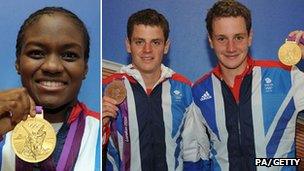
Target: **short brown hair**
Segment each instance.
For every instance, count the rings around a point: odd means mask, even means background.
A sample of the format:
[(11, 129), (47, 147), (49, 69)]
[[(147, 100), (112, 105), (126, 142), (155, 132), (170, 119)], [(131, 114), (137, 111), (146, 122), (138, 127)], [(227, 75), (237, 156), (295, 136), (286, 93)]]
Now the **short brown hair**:
[(233, 0), (223, 0), (219, 1), (214, 4), (210, 10), (209, 8), (207, 15), (205, 19), (206, 25), (208, 32), (208, 33), (210, 36), (213, 32), (212, 23), (215, 18), (226, 17), (239, 17), (239, 16), (244, 18), (246, 23), (246, 28), (249, 35), (249, 31), (250, 33), (252, 22), (251, 17), (251, 13), (249, 9), (244, 5), (237, 1)]
[(164, 16), (153, 9), (144, 9), (133, 14), (129, 17), (127, 25), (127, 35), (129, 40), (131, 40), (132, 35), (134, 27), (134, 25), (140, 25), (140, 24), (148, 26), (157, 26), (161, 27), (162, 30), (166, 41), (167, 41), (169, 34), (169, 24), (167, 20)]

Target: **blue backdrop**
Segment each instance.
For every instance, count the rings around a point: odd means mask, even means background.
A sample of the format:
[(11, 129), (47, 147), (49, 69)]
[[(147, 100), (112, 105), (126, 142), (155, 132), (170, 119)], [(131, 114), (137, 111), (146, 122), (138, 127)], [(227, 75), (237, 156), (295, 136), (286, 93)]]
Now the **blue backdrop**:
[(33, 12), (46, 6), (61, 6), (75, 13), (83, 20), (87, 27), (91, 38), (91, 47), (89, 63), (89, 71), (87, 76), (80, 91), (79, 99), (87, 104), (92, 109), (98, 111), (100, 110), (100, 4), (99, 0), (91, 0), (87, 1), (81, 0), (28, 0), (24, 1), (16, 0), (0, 0), (0, 36), (0, 76), (1, 80), (0, 87), (0, 91), (20, 86), (20, 80), (14, 68), (15, 58), (15, 49), (16, 39), (19, 28), (25, 19)]
[[(209, 72), (216, 63), (215, 57), (209, 46), (207, 39), (207, 32), (204, 21), (207, 11), (215, 1), (213, 0), (134, 0), (125, 1), (119, 0), (104, 0), (102, 6), (102, 55), (103, 59), (111, 60), (119, 63), (126, 64), (130, 62), (129, 57), (125, 49), (124, 41), (126, 36), (126, 25), (128, 17), (133, 13), (139, 10), (147, 8), (153, 8), (164, 14), (170, 23), (170, 31), (171, 48), (164, 62), (170, 67), (186, 76), (193, 81), (200, 77), (204, 73)], [(253, 23), (253, 31), (254, 35), (251, 50), (253, 57), (257, 59), (277, 59), (277, 51), (284, 41), (289, 32), (296, 29), (304, 29), (304, 0), (293, 0), (289, 1), (283, 0), (239, 0), (248, 7), (249, 7), (252, 13)]]

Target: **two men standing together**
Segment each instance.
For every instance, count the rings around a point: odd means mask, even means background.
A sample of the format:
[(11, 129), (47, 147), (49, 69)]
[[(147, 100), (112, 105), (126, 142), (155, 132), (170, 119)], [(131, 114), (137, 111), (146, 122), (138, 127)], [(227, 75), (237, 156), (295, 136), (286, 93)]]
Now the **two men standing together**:
[[(218, 65), (209, 73), (205, 75), (192, 85), (187, 79), (162, 64), (163, 57), (167, 54), (170, 44), (168, 39), (169, 31), (169, 25), (165, 17), (154, 10), (148, 9), (134, 13), (128, 20), (126, 47), (132, 58), (132, 64), (122, 68), (120, 73), (115, 74), (103, 81), (104, 87), (116, 79), (123, 82), (126, 89), (126, 98), (120, 105), (114, 99), (104, 96), (102, 109), (104, 128), (110, 130), (107, 159), (107, 170), (199, 170), (203, 169), (220, 170), (252, 170), (261, 169), (254, 165), (254, 158), (295, 158), (294, 138), (295, 132), (295, 122), (298, 113), (304, 109), (304, 73), (295, 66), (289, 67), (275, 61), (257, 61), (250, 56), (249, 51), (252, 41), (251, 14), (248, 8), (237, 1), (226, 0), (216, 2), (208, 12), (205, 20), (208, 32), (208, 40), (218, 59)], [(304, 38), (304, 31), (295, 31), (288, 34), (301, 48), (303, 55), (304, 47), (299, 41)], [(264, 86), (270, 80), (272, 84), (272, 91), (267, 91)], [(287, 168), (273, 168), (274, 169), (296, 169), (291, 167)]]

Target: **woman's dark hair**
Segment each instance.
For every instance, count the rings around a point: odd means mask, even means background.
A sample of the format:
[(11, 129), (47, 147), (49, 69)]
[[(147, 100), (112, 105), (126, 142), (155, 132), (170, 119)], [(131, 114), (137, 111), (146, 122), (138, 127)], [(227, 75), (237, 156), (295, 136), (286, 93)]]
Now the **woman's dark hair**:
[(90, 38), (87, 29), (85, 25), (82, 21), (77, 15), (70, 11), (61, 7), (46, 7), (44, 8), (39, 10), (31, 14), (24, 22), (20, 28), (20, 29), (18, 33), (16, 45), (16, 57), (19, 58), (24, 41), (24, 34), (27, 28), (39, 20), (41, 16), (46, 15), (51, 15), (56, 13), (60, 13), (65, 15), (73, 20), (78, 27), (79, 27), (83, 34), (84, 38), (85, 50), (84, 59), (87, 63), (88, 62), (90, 47)]

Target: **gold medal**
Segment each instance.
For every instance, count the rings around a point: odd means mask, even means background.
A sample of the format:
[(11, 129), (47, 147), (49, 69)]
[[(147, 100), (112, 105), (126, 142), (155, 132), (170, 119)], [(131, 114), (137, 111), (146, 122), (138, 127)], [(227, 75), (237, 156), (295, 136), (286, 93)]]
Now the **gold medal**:
[(112, 99), (116, 100), (118, 104), (122, 103), (122, 102), (126, 97), (126, 90), (124, 86), (124, 83), (123, 82), (118, 80), (115, 80), (113, 81), (106, 87), (105, 92), (105, 96), (111, 97)]
[(297, 64), (301, 59), (301, 48), (295, 43), (297, 42), (290, 41), (286, 41), (280, 48), (278, 52), (279, 60), (284, 64), (290, 66)]
[(21, 159), (28, 162), (32, 163), (36, 163), (44, 160), (50, 156), (55, 149), (56, 141), (56, 134), (52, 126), (49, 122), (45, 120), (41, 114), (38, 114), (33, 118), (29, 116), (26, 121), (22, 121), (16, 125), (12, 133), (12, 141), (11, 139), (13, 149), (16, 155)]

